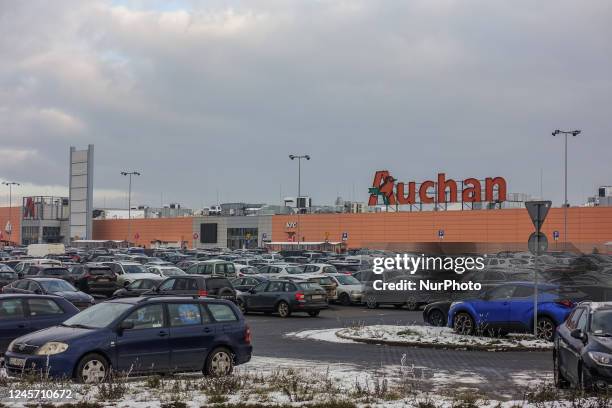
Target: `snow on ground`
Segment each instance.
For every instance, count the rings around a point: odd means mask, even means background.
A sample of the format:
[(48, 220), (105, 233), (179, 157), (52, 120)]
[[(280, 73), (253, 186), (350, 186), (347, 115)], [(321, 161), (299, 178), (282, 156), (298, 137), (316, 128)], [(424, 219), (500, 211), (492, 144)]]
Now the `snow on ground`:
[(431, 347), (470, 349), (495, 351), (510, 350), (552, 350), (552, 343), (537, 339), (529, 335), (511, 335), (504, 337), (470, 336), (455, 334), (451, 328), (413, 325), (407, 326), (379, 325), (372, 326), (362, 326), (338, 329), (308, 330), (286, 334), (286, 336), (304, 339), (327, 341), (339, 343), (349, 343), (355, 341), (378, 343), (389, 343), (401, 345)]

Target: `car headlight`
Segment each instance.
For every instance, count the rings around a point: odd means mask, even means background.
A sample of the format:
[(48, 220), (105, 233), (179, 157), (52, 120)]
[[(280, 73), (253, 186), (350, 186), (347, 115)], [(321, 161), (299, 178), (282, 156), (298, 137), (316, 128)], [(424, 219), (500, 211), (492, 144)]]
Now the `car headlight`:
[(55, 342), (51, 341), (46, 343), (36, 351), (36, 355), (52, 355), (62, 353), (68, 349), (68, 344), (61, 342)]
[(599, 352), (588, 352), (589, 357), (598, 364), (600, 365), (607, 366), (612, 366), (612, 355), (610, 354)]

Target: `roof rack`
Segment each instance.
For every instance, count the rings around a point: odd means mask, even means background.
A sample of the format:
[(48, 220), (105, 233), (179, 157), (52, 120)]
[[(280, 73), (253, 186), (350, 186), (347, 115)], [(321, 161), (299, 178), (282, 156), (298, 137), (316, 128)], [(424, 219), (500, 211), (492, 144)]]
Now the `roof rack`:
[(181, 298), (198, 299), (204, 298), (203, 296), (195, 295), (187, 295), (167, 294), (149, 294), (145, 295), (142, 295), (138, 302), (139, 303), (141, 303), (150, 300), (151, 298), (166, 297), (177, 297)]

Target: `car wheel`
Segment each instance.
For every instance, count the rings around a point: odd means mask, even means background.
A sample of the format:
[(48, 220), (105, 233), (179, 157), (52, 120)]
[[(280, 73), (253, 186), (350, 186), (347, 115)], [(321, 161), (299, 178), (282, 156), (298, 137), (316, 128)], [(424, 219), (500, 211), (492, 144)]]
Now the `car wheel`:
[(474, 321), (470, 315), (464, 312), (459, 312), (455, 317), (453, 327), (455, 332), (459, 334), (466, 335), (471, 335), (474, 331)]
[(569, 385), (568, 382), (564, 377), (560, 370), (559, 362), (558, 351), (554, 352), (553, 356), (554, 370), (554, 383), (556, 387), (561, 389), (565, 388)]
[(246, 306), (246, 305), (243, 300), (239, 300), (237, 301), (237, 305), (244, 316), (245, 315), (248, 313)]
[(438, 309), (433, 309), (428, 315), (428, 323), (433, 326), (442, 327), (446, 326), (446, 320), (444, 316), (443, 312)]
[(210, 353), (207, 358), (205, 363), (204, 370), (204, 375), (215, 376), (223, 376), (231, 374), (233, 370), (234, 362), (232, 354), (228, 349), (224, 348), (217, 348)]
[(537, 338), (544, 339), (542, 340), (552, 341), (554, 337), (555, 329), (556, 328), (554, 322), (550, 318), (546, 317), (538, 317), (537, 324)]
[(320, 311), (318, 310), (316, 311), (311, 311), (307, 313), (312, 317), (317, 317), (319, 315)]
[(366, 304), (367, 308), (371, 309), (375, 309), (379, 306), (377, 301), (376, 300), (374, 295), (369, 295), (366, 299)]
[(80, 360), (77, 366), (76, 373), (77, 380), (82, 383), (87, 383), (92, 384), (99, 383), (105, 380), (109, 371), (109, 365), (106, 359), (102, 355), (93, 353), (85, 356)]
[(291, 313), (290, 308), (287, 302), (283, 301), (279, 302), (276, 309), (280, 317), (284, 318), (289, 317)]
[(339, 299), (341, 304), (345, 306), (350, 306), (351, 304), (350, 296), (346, 293), (342, 293)]

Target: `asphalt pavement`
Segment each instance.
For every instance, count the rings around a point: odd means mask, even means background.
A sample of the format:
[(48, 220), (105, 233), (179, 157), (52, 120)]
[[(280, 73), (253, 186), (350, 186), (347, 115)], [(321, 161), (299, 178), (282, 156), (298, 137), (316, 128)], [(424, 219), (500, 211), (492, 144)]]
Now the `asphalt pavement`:
[(379, 324), (424, 324), (421, 311), (412, 312), (405, 309), (383, 308), (371, 310), (361, 306), (345, 306), (333, 305), (330, 309), (322, 311), (319, 317), (313, 318), (306, 315), (296, 314), (284, 319), (274, 315), (252, 314), (246, 316), (252, 331), (254, 351), (254, 356), (312, 360), (321, 362), (351, 364), (368, 369), (400, 365), (403, 355), (407, 365), (413, 365), (423, 371), (425, 376), (430, 376), (434, 373), (443, 371), (452, 376), (471, 376), (484, 381), (474, 381), (479, 389), (492, 396), (522, 395), (525, 389), (525, 382), (552, 376), (552, 352), (502, 352), (447, 350), (412, 347), (402, 347), (381, 345), (336, 343), (283, 336), (288, 333), (304, 330), (347, 327), (356, 324), (372, 325)]

